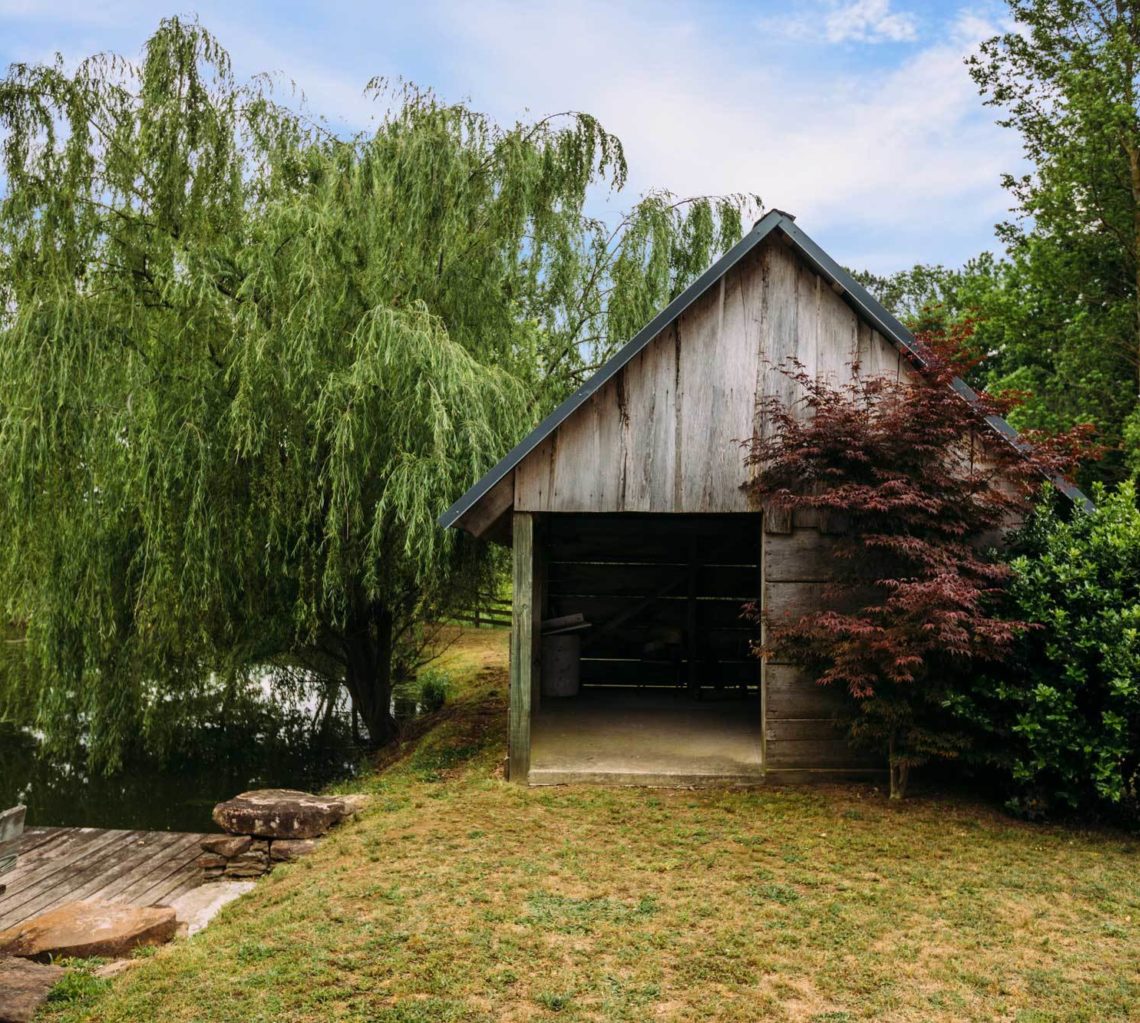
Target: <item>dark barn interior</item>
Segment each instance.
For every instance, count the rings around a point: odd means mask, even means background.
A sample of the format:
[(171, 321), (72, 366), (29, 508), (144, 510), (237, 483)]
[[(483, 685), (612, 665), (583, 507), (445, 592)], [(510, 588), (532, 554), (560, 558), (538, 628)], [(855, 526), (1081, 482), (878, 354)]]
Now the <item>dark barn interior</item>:
[(759, 628), (742, 615), (742, 607), (760, 594), (760, 515), (650, 515), (626, 514), (555, 514), (544, 516), (536, 541), (544, 574), (543, 618), (547, 621), (581, 613), (589, 627), (581, 632), (577, 696), (551, 696), (551, 679), (544, 679), (535, 722), (531, 782), (623, 776), (644, 782), (651, 776), (674, 781), (689, 776), (749, 776), (759, 769), (759, 661), (750, 653)]
[(625, 687), (689, 691), (694, 697), (745, 686), (755, 691), (759, 684), (758, 662), (750, 653), (750, 643), (756, 636), (756, 626), (740, 617), (743, 603), (756, 600), (760, 585), (760, 521), (756, 515), (548, 515), (543, 540), (546, 562), (547, 617), (581, 613), (592, 627), (583, 634), (580, 673), (582, 687)]

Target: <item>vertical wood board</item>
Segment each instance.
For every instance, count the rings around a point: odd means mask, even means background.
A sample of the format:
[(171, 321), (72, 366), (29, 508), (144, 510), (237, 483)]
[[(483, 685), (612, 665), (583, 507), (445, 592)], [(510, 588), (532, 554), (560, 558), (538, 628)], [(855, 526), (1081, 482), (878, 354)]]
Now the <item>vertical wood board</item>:
[(526, 783), (529, 772), (534, 629), (533, 596), (534, 570), (534, 518), (530, 513), (516, 511), (514, 515), (512, 552), (513, 564), (513, 587), (512, 626), (510, 643), (509, 744), (509, 779), (513, 782)]
[[(802, 387), (786, 374), (796, 364), (839, 385), (850, 378), (857, 358), (863, 373), (899, 373), (898, 353), (881, 335), (862, 324), (840, 295), (786, 245), (773, 239), (740, 263), (638, 353), (517, 466), (514, 507), (520, 511), (597, 512), (728, 513), (748, 510), (748, 498), (740, 489), (748, 475), (741, 443), (772, 429), (757, 408), (758, 397), (775, 396), (790, 404), (802, 397)], [(780, 528), (778, 517), (771, 518), (768, 529)]]

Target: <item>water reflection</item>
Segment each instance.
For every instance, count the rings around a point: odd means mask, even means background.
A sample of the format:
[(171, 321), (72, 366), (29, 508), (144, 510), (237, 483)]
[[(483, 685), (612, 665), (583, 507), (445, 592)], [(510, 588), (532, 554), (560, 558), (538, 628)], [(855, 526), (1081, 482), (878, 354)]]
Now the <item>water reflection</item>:
[[(234, 721), (200, 723), (187, 734), (178, 752), (163, 758), (134, 754), (111, 776), (89, 771), (84, 763), (62, 761), (45, 753), (32, 732), (0, 724), (0, 809), (21, 802), (28, 806), (27, 825), (197, 831), (217, 830), (210, 817), (215, 803), (252, 788), (284, 787), (316, 790), (360, 771), (367, 750), (343, 700), (317, 723), (307, 700), (289, 709), (268, 699)], [(400, 692), (392, 699), (392, 711), (399, 721), (413, 718), (421, 710), (416, 697)]]

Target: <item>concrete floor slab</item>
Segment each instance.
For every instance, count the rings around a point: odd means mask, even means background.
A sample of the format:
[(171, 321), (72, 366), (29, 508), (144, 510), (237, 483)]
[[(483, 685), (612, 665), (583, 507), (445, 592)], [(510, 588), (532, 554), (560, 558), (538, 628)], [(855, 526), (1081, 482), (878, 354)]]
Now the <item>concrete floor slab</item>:
[(759, 697), (695, 701), (686, 695), (667, 692), (586, 690), (576, 697), (544, 700), (532, 726), (530, 785), (592, 782), (614, 784), (674, 786), (740, 784), (762, 784)]

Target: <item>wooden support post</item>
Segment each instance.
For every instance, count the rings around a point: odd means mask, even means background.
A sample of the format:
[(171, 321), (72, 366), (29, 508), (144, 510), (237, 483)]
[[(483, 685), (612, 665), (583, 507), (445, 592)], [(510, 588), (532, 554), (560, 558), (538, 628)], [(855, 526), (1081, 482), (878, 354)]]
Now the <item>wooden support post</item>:
[[(26, 809), (22, 804), (11, 808), (0, 811), (0, 875), (14, 869), (21, 838), (23, 834)], [(5, 885), (0, 884), (0, 894), (5, 890)]]
[[(764, 521), (767, 517), (766, 513), (761, 513), (760, 527), (759, 588), (758, 605), (761, 617), (760, 632), (760, 639), (762, 647), (767, 642), (767, 630), (764, 618), (767, 602), (767, 560), (768, 546), (765, 535)], [(766, 775), (767, 765), (767, 738), (768, 674), (766, 657), (760, 659), (760, 756), (762, 773)]]
[(513, 585), (512, 626), (510, 646), (509, 743), (508, 777), (511, 782), (527, 784), (530, 762), (532, 679), (534, 668), (534, 521), (531, 513), (515, 511), (513, 515)]

